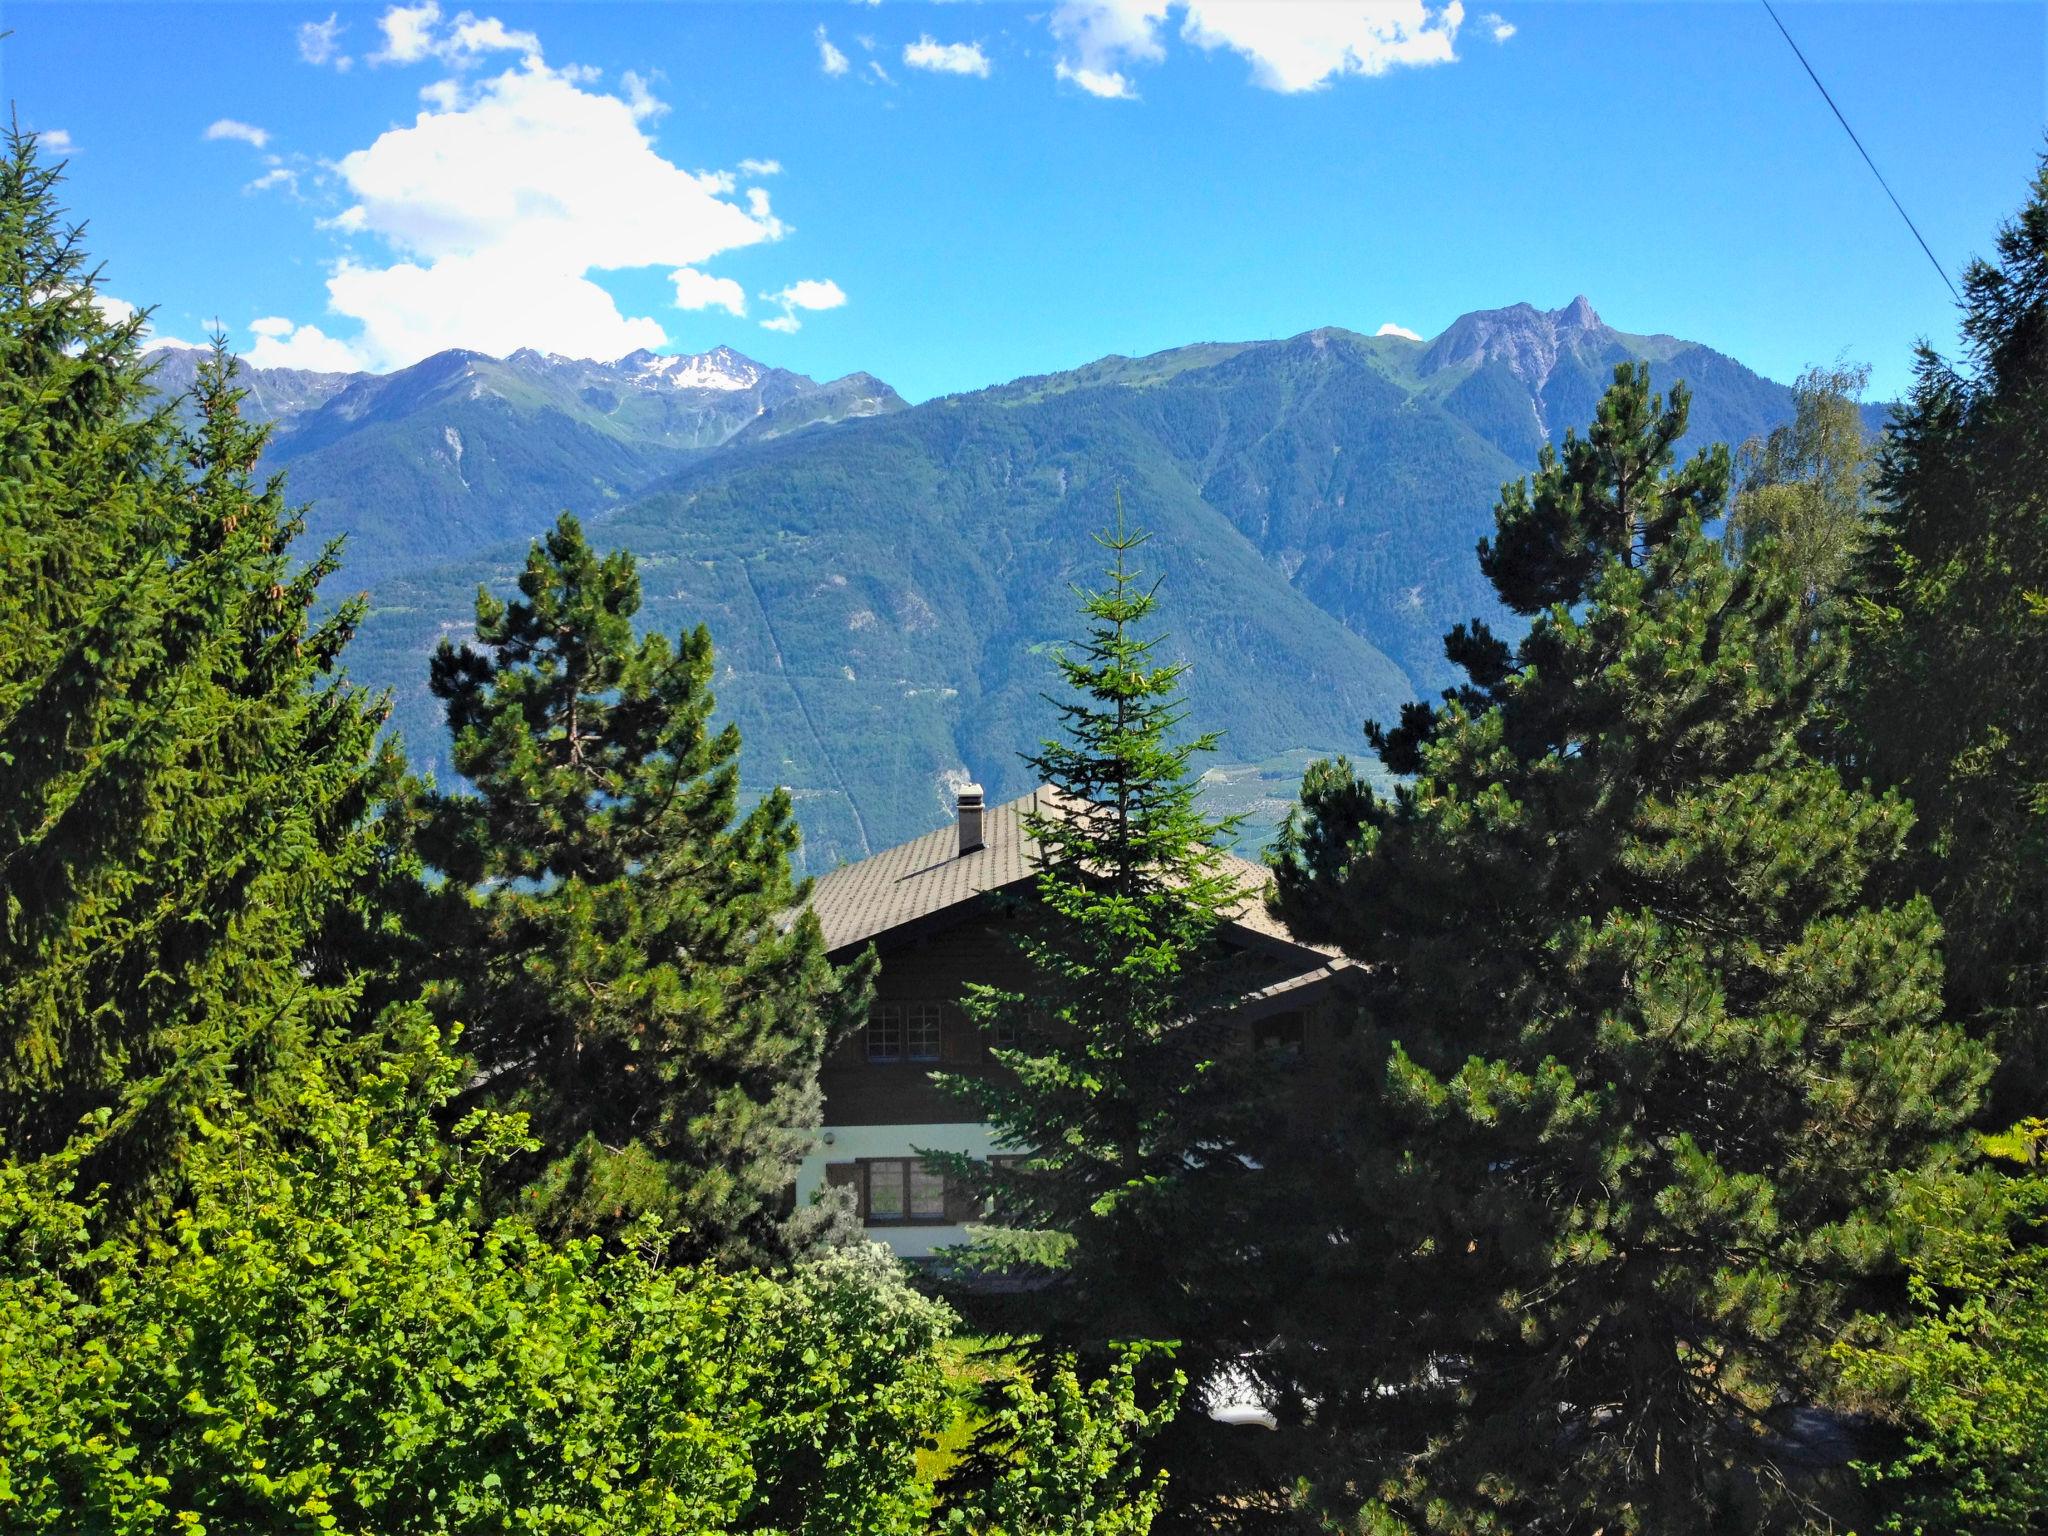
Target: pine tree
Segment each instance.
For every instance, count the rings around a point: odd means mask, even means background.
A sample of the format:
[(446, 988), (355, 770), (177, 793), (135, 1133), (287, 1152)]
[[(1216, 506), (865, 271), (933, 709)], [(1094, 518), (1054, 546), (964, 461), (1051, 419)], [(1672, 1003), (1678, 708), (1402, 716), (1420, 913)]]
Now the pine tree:
[(630, 552), (598, 556), (567, 513), (530, 554), (513, 601), (478, 592), (476, 645), (441, 646), (430, 679), (454, 734), (454, 765), (476, 792), (423, 796), (419, 848), (447, 879), (427, 924), (445, 986), (442, 1006), (462, 1024), (492, 1100), (528, 1111), (545, 1153), (526, 1194), (537, 1218), (554, 1231), (610, 1231), (650, 1211), (670, 1228), (678, 1253), (736, 1263), (780, 1257), (799, 1239), (780, 1212), (818, 1108), (816, 1073), (825, 1046), (863, 1016), (870, 981), (864, 966), (839, 973), (827, 962), (815, 917), (787, 918), (805, 896), (788, 866), (799, 837), (784, 790), (738, 816), (738, 728), (711, 728), (713, 651), (707, 630), (634, 638), (641, 584)]
[(165, 1180), (212, 1105), (230, 1088), (261, 1101), (324, 1032), (353, 1019), (348, 979), (309, 974), (309, 956), (326, 912), (366, 858), (377, 711), (332, 671), (357, 609), (311, 618), (317, 585), (335, 569), (333, 549), (296, 569), (287, 549), (301, 528), (278, 483), (254, 478), (264, 434), (240, 420), (231, 359), (219, 347), (200, 372), (188, 431), (151, 392), (137, 343), (146, 316), (110, 322), (96, 304), (97, 277), (56, 201), (61, 169), (41, 162), (32, 136), (15, 132), (0, 165), (0, 913), (0, 1132), (14, 1157), (51, 1154), (96, 1116), (88, 1179), (109, 1181), (123, 1200)]
[(1999, 236), (1997, 263), (1974, 262), (1963, 278), (1967, 367), (1952, 365), (1923, 347), (1912, 397), (1894, 419), (1878, 467), (1877, 534), (1858, 581), (1864, 595), (1850, 676), (1853, 766), (1910, 796), (1919, 815), (1912, 883), (1933, 894), (1947, 934), (1950, 1005), (1998, 1044), (2003, 1054), (1997, 1120), (2040, 1112), (2042, 1074), (2048, 1070), (2048, 161), (2044, 161), (2028, 203)]
[[(995, 1217), (970, 1262), (1037, 1279), (1003, 1322), (1032, 1336), (1031, 1359), (1047, 1373), (1069, 1352), (1101, 1372), (1119, 1340), (1174, 1340), (1173, 1364), (1197, 1385), (1156, 1451), (1169, 1474), (1167, 1527), (1222, 1491), (1246, 1497), (1241, 1471), (1220, 1443), (1230, 1435), (1203, 1417), (1201, 1390), (1247, 1348), (1251, 1313), (1234, 1282), (1245, 1234), (1234, 1215), (1247, 1169), (1236, 1152), (1254, 1105), (1225, 1059), (1241, 967), (1222, 941), (1222, 927), (1248, 896), (1222, 856), (1235, 823), (1200, 809), (1195, 761), (1216, 748), (1217, 734), (1184, 735), (1183, 665), (1155, 658), (1165, 636), (1145, 633), (1159, 593), (1130, 562), (1149, 536), (1126, 527), (1119, 502), (1117, 526), (1095, 538), (1113, 557), (1103, 590), (1080, 593), (1089, 633), (1056, 661), (1068, 697), (1055, 701), (1065, 732), (1026, 760), (1051, 792), (1023, 822), (1036, 847), (1033, 893), (1011, 914), (1030, 982), (1019, 990), (974, 986), (964, 1003), (970, 1018), (1018, 1047), (994, 1053), (1008, 1074), (943, 1079), (993, 1126), (999, 1143), (1032, 1153), (1021, 1165), (933, 1159), (992, 1198)], [(1005, 1446), (976, 1465), (997, 1472)]]
[(1332, 936), (1371, 968), (1351, 1105), (1319, 1147), (1327, 1177), (1324, 1224), (1285, 1248), (1307, 1302), (1283, 1327), (1331, 1448), (1324, 1497), (1366, 1506), (1365, 1527), (1385, 1530), (1662, 1532), (1770, 1529), (1799, 1505), (1786, 1416), (1827, 1390), (1826, 1343), (1884, 1259), (1901, 1176), (1942, 1165), (1945, 1138), (1973, 1108), (1986, 1058), (1941, 1018), (1938, 928), (1928, 903), (1875, 904), (1912, 821), (1903, 800), (1855, 791), (1800, 746), (1811, 694), (1828, 669), (1782, 544), (1763, 539), (1732, 567), (1702, 527), (1723, 509), (1730, 464), (1718, 447), (1673, 468), (1687, 395), (1653, 396), (1646, 367), (1622, 366), (1585, 438), (1569, 433), (1531, 480), (1506, 487), (1479, 560), (1508, 608), (1534, 621), (1515, 647), (1475, 623), (1447, 637), (1469, 683), (1370, 736), (1387, 768), (1414, 778), (1383, 799), (1341, 762), (1312, 770), (1278, 865), (1281, 907), (1299, 929)]

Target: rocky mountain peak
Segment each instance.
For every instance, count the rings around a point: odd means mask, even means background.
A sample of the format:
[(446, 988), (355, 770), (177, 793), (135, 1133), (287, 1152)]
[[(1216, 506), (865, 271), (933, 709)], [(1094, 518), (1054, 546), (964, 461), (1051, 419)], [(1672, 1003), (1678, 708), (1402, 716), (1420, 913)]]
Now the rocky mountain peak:
[(769, 370), (727, 346), (721, 345), (701, 354), (657, 355), (643, 348), (627, 355), (612, 366), (635, 382), (660, 383), (677, 389), (746, 390), (755, 387)]
[(1559, 352), (1587, 336), (1605, 332), (1606, 327), (1583, 294), (1561, 308), (1544, 312), (1525, 302), (1498, 309), (1475, 311), (1460, 317), (1431, 343), (1420, 365), (1425, 375), (1448, 369), (1480, 366), (1489, 362), (1501, 362), (1534, 393), (1540, 393), (1556, 365)]

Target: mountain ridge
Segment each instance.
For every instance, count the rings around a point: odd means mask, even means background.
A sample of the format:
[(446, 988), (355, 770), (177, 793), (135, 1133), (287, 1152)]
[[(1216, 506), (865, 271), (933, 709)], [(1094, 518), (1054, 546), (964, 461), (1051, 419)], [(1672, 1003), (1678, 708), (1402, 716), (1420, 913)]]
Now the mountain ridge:
[[(797, 794), (812, 869), (915, 835), (944, 815), (951, 784), (973, 777), (999, 796), (1025, 787), (1018, 754), (1052, 731), (1049, 654), (1073, 634), (1071, 586), (1094, 579), (1092, 534), (1121, 495), (1134, 520), (1160, 534), (1152, 556), (1167, 579), (1168, 654), (1188, 663), (1192, 719), (1225, 730), (1228, 761), (1251, 766), (1358, 748), (1358, 724), (1451, 681), (1440, 638), (1450, 624), (1479, 615), (1505, 624), (1472, 556), (1501, 485), (1533, 468), (1540, 446), (1587, 420), (1616, 362), (1648, 356), (1660, 388), (1684, 376), (1694, 389), (1694, 427), (1680, 451), (1716, 437), (1740, 442), (1790, 415), (1790, 391), (1697, 342), (1617, 332), (1581, 298), (1554, 311), (1522, 306), (1473, 313), (1426, 342), (1325, 327), (1272, 341), (1196, 343), (1136, 358), (1106, 356), (1072, 369), (778, 432), (771, 412), (591, 512), (592, 539), (640, 556), (648, 624), (668, 630), (707, 621), (718, 644), (720, 713), (742, 725), (750, 790), (782, 784)], [(441, 728), (423, 680), (433, 644), (465, 634), (477, 584), (504, 591), (516, 577), (530, 532), (481, 543), (449, 562), (397, 570), (378, 587), (351, 662), (366, 680), (394, 687), (399, 721), (416, 758), (445, 773)], [(823, 405), (833, 386), (818, 386), (792, 405)]]

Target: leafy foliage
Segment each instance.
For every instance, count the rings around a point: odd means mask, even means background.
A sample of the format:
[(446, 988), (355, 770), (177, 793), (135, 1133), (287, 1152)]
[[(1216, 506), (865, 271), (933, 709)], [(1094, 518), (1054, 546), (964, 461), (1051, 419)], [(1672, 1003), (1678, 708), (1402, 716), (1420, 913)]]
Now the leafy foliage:
[(1622, 366), (1585, 438), (1570, 432), (1531, 481), (1506, 488), (1480, 559), (1506, 605), (1534, 621), (1512, 649), (1482, 625), (1459, 626), (1445, 644), (1469, 682), (1374, 737), (1388, 766), (1416, 774), (1388, 801), (1337, 762), (1312, 772), (1278, 867), (1282, 908), (1301, 931), (1333, 937), (1372, 968), (1351, 1074), (1365, 1092), (1271, 1160), (1277, 1180), (1338, 1168), (1321, 1239), (1288, 1247), (1303, 1297), (1288, 1360), (1336, 1446), (1325, 1496), (1368, 1506), (1367, 1524), (1384, 1530), (1757, 1530), (1804, 1517), (1784, 1409), (1815, 1401), (1826, 1383), (1825, 1341), (1883, 1263), (1902, 1170), (1936, 1171), (1987, 1070), (1985, 1055), (1942, 1021), (1937, 923), (1926, 902), (1877, 903), (1912, 821), (1901, 800), (1855, 792), (1800, 745), (1812, 691), (1820, 676), (1798, 575), (1773, 539), (1732, 568), (1703, 530), (1728, 493), (1729, 459), (1718, 447), (1673, 468), (1688, 398), (1653, 396), (1646, 368)]
[(1813, 606), (1838, 601), (1868, 540), (1870, 482), (1873, 452), (1859, 402), (1870, 375), (1867, 367), (1846, 364), (1806, 369), (1793, 386), (1795, 417), (1743, 446), (1738, 484), (1727, 525), (1727, 540), (1737, 553), (1765, 542), (1775, 543)]
[(711, 729), (712, 641), (701, 626), (677, 642), (632, 632), (641, 589), (631, 554), (595, 555), (568, 514), (534, 550), (512, 603), (478, 592), (476, 646), (443, 644), (432, 673), (456, 740), (456, 766), (477, 792), (426, 796), (419, 846), (446, 880), (430, 910), (447, 1011), (475, 1023), (471, 1044), (494, 1099), (528, 1110), (549, 1162), (531, 1191), (542, 1225), (560, 1231), (612, 1230), (654, 1213), (686, 1254), (737, 1263), (789, 1251), (779, 1208), (818, 1110), (816, 1071), (825, 1046), (862, 1017), (867, 971), (835, 972), (813, 915), (783, 920), (805, 895), (788, 870), (797, 835), (786, 794), (775, 792), (742, 817), (737, 811), (737, 728)]
[(1176, 1375), (1151, 1409), (1140, 1405), (1134, 1358), (1118, 1359), (1106, 1375), (1084, 1383), (1072, 1359), (1054, 1362), (1042, 1388), (1026, 1373), (1005, 1377), (1001, 1386), (1003, 1402), (988, 1437), (1006, 1459), (990, 1485), (947, 1511), (941, 1530), (948, 1536), (1147, 1536), (1160, 1510), (1166, 1475), (1143, 1470), (1138, 1449), (1171, 1420), (1184, 1380)]
[(2019, 1536), (2037, 1530), (2048, 1505), (2048, 1242), (2048, 1181), (2040, 1171), (2048, 1124), (2036, 1119), (1985, 1141), (1986, 1150), (2025, 1169), (1991, 1184), (1992, 1221), (1984, 1218), (1982, 1189), (1940, 1184), (1918, 1192), (1909, 1272), (1914, 1310), (1910, 1323), (1866, 1344), (1847, 1342), (1840, 1348), (1851, 1381), (1894, 1405), (1908, 1425), (1905, 1452), (1864, 1470), (1889, 1507), (1883, 1531), (1951, 1536)]
[(101, 1202), (66, 1193), (64, 1160), (0, 1166), (0, 1525), (17, 1532), (305, 1531), (390, 1536), (495, 1529), (559, 1533), (907, 1533), (923, 1529), (930, 1495), (914, 1481), (914, 1447), (938, 1420), (943, 1389), (934, 1353), (948, 1317), (861, 1253), (840, 1254), (799, 1268), (786, 1283), (656, 1267), (636, 1251), (607, 1254), (597, 1240), (551, 1245), (519, 1221), (473, 1222), (483, 1172), (521, 1143), (518, 1120), (472, 1113), (448, 1146), (433, 1121), (462, 1072), (427, 1032), (351, 1086), (315, 1070), (296, 1094), (290, 1147), (278, 1153), (233, 1115), (191, 1153), (188, 1202), (146, 1243), (113, 1240)]

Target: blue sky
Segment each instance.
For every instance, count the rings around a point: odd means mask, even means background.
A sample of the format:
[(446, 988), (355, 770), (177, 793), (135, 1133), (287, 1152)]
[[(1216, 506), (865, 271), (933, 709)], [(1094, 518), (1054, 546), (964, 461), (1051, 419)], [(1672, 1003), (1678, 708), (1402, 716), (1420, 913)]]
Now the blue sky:
[[(1434, 334), (1463, 311), (1524, 300), (1554, 308), (1583, 291), (1612, 325), (1703, 340), (1778, 378), (1841, 355), (1872, 364), (1880, 396), (1904, 387), (1916, 338), (1953, 345), (1953, 305), (1759, 5), (1349, 3), (1345, 0), (1041, 0), (1035, 4), (417, 4), (58, 5), (12, 0), (3, 81), (20, 120), (69, 148), (73, 211), (88, 219), (110, 299), (155, 306), (161, 335), (196, 340), (215, 317), (256, 361), (391, 368), (449, 344), (603, 355), (730, 345), (819, 378), (867, 368), (913, 399), (1191, 341), (1287, 335), (1324, 324)], [(1989, 245), (2034, 171), (2048, 100), (2048, 7), (2032, 4), (1792, 4), (1780, 11), (1952, 275)]]

